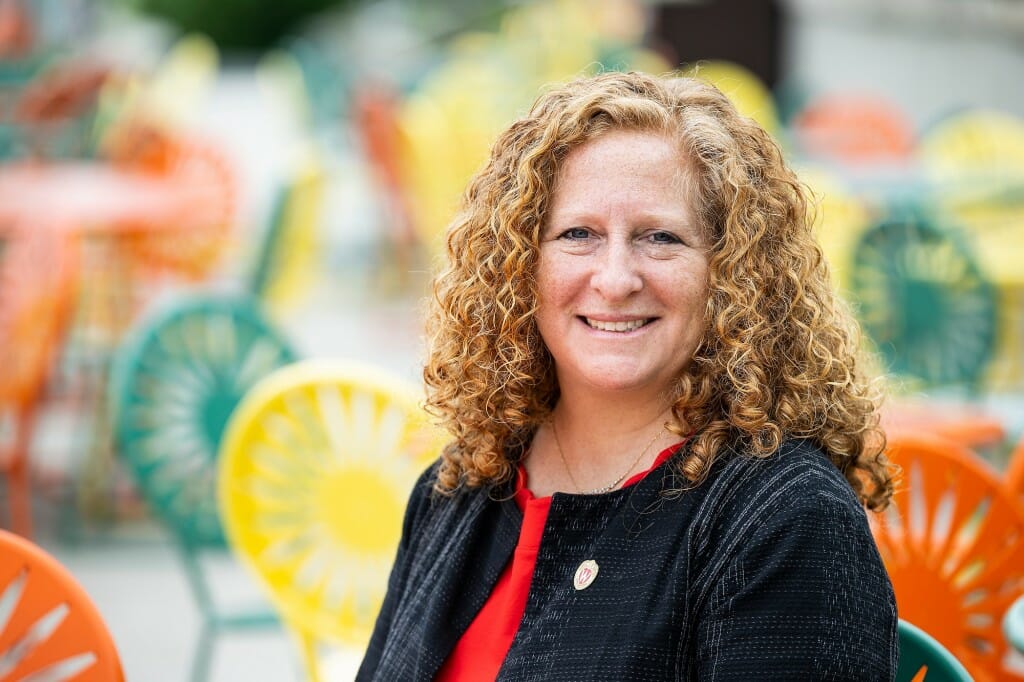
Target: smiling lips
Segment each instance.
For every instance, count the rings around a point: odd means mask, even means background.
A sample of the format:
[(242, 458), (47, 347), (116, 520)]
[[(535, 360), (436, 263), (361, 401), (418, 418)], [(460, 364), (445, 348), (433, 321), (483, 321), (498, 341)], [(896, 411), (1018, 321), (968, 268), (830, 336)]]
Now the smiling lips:
[(618, 332), (626, 332), (638, 329), (651, 322), (654, 318), (645, 318), (623, 321), (607, 321), (597, 320), (587, 317), (583, 318), (590, 327), (596, 330)]

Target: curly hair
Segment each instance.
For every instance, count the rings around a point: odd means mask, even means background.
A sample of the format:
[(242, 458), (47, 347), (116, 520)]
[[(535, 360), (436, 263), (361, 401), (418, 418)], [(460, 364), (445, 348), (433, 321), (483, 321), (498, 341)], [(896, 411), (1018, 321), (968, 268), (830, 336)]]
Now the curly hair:
[(710, 246), (706, 327), (693, 357), (674, 382), (671, 431), (693, 434), (680, 472), (691, 482), (701, 482), (718, 456), (731, 449), (766, 458), (787, 438), (811, 439), (824, 449), (868, 509), (883, 510), (893, 493), (893, 472), (884, 455), (885, 438), (879, 426), (880, 389), (863, 371), (858, 326), (830, 285), (828, 267), (814, 238), (806, 190), (786, 164), (777, 145), (757, 123), (740, 115), (726, 97), (710, 84), (690, 78), (661, 78), (635, 73), (606, 73), (568, 83), (541, 96), (526, 116), (514, 122), (498, 139), (484, 168), (471, 180), (447, 236), (448, 263), (435, 279), (428, 321), (429, 354), (423, 373), (428, 389), (427, 408), (455, 437), (443, 452), (436, 488), (441, 492), (509, 481), (535, 430), (548, 418), (559, 396), (554, 365), (535, 324), (539, 240), (562, 162), (573, 149), (610, 130), (655, 132), (679, 141), (692, 175), (689, 191)]

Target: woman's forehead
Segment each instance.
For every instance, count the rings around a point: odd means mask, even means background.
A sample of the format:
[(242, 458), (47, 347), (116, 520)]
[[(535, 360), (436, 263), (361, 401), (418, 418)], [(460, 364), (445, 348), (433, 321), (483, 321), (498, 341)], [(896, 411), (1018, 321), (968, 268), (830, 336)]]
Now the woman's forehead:
[(644, 200), (666, 202), (686, 207), (689, 213), (696, 194), (693, 164), (674, 138), (662, 132), (624, 129), (611, 131), (590, 139), (570, 151), (560, 164), (550, 190), (546, 215), (588, 212), (612, 196), (624, 194), (642, 204)]

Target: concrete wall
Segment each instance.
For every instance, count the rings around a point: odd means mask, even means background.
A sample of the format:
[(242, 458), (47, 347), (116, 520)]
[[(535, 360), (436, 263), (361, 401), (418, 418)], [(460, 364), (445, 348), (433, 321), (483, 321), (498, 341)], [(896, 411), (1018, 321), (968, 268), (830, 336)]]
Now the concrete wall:
[(904, 108), (920, 129), (951, 110), (972, 106), (998, 108), (1024, 117), (1024, 3), (988, 0), (972, 0), (954, 3), (949, 0), (896, 0), (888, 4), (870, 0), (856, 2), (833, 0), (790, 0), (783, 4), (788, 19), (783, 51), (783, 70), (791, 87), (810, 95), (840, 90), (861, 90), (885, 95)]

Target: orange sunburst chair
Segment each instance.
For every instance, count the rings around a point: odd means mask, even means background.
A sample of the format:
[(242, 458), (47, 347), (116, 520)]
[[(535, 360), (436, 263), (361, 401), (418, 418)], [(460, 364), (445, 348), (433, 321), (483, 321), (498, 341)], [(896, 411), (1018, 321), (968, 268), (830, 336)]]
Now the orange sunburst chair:
[(798, 114), (793, 124), (795, 136), (806, 154), (851, 164), (907, 162), (913, 153), (915, 142), (913, 125), (907, 116), (894, 104), (878, 96), (849, 93), (836, 93), (819, 98)]
[(889, 437), (925, 432), (953, 441), (974, 451), (985, 452), (989, 449), (1001, 447), (1006, 438), (1006, 429), (1001, 418), (987, 413), (981, 409), (967, 404), (954, 404), (930, 403), (924, 400), (893, 400), (883, 408), (882, 425)]
[(49, 554), (30, 542), (0, 529), (0, 611), (0, 677), (4, 680), (73, 680), (77, 682), (123, 682), (124, 678), (114, 642), (93, 602), (71, 574)]
[(903, 480), (888, 511), (870, 517), (872, 529), (894, 586), (900, 617), (919, 625), (957, 657), (978, 681), (1024, 680), (1024, 674), (1005, 665), (1009, 647), (999, 627), (1003, 615), (1015, 598), (1024, 592), (1024, 509), (1004, 488), (999, 478), (979, 457), (965, 447), (934, 436), (903, 433), (890, 437), (889, 456), (903, 468)]
[(130, 121), (119, 124), (105, 139), (102, 145), (103, 155), (115, 165), (204, 189), (197, 206), (189, 207), (186, 226), (143, 225), (126, 239), (126, 250), (134, 265), (158, 277), (166, 274), (191, 280), (200, 280), (209, 275), (224, 253), (234, 221), (237, 203), (237, 190), (235, 173), (227, 159), (215, 145), (205, 140), (170, 132), (154, 124), (141, 121)]
[(0, 255), (0, 393), (0, 417), (5, 425), (5, 436), (0, 439), (0, 472), (6, 480), (10, 512), (10, 529), (29, 538), (32, 530), (28, 452), (37, 408), (49, 376), (56, 352), (61, 340), (73, 299), (75, 256), (65, 239), (55, 232), (40, 230), (29, 232), (13, 232), (0, 239), (3, 249)]

